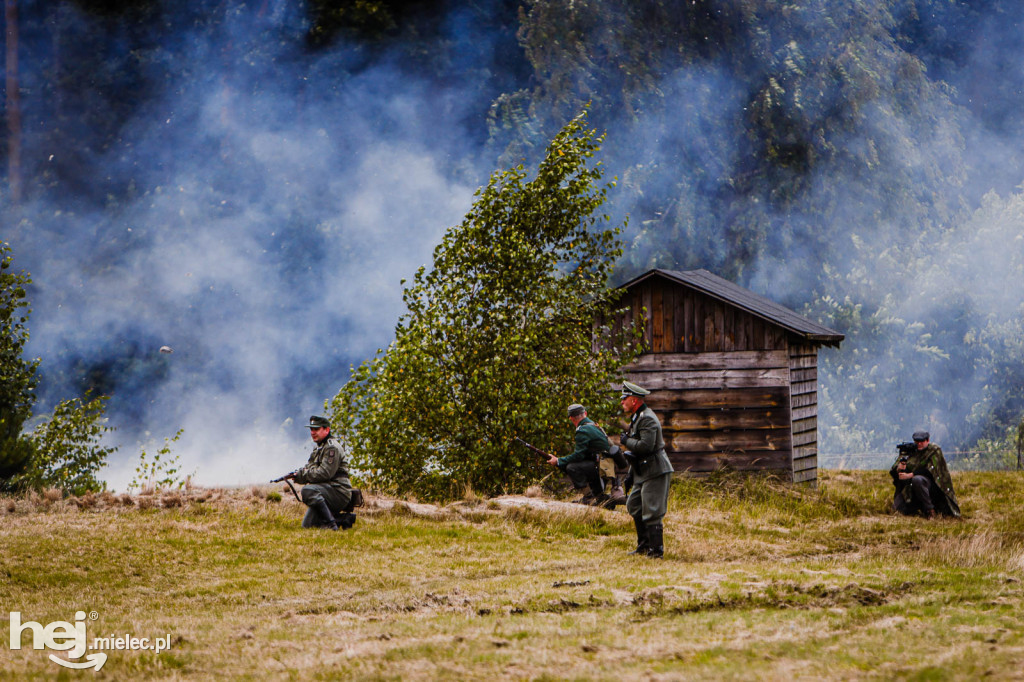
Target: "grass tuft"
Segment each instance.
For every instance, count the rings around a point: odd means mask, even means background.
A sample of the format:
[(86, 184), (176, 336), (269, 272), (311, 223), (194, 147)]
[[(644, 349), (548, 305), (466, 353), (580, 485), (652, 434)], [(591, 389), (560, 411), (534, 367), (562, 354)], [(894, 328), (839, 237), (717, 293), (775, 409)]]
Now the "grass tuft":
[(160, 504), (166, 509), (182, 507), (185, 503), (186, 499), (182, 493), (175, 491), (169, 491), (163, 493), (160, 498)]
[(71, 502), (77, 506), (78, 508), (83, 510), (92, 508), (96, 506), (98, 502), (98, 499), (96, 495), (92, 493), (88, 493), (78, 497), (73, 497), (69, 498)]
[(1024, 555), (1024, 543), (1019, 536), (1001, 533), (988, 529), (976, 532), (931, 538), (920, 546), (919, 554), (922, 559), (941, 564), (967, 568), (985, 567), (1017, 570)]

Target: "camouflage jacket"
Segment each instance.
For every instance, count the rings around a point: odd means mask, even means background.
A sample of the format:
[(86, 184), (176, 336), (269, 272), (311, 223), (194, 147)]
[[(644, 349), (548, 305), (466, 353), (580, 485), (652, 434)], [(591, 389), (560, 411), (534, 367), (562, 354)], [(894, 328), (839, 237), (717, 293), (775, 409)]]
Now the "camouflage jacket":
[(297, 471), (294, 478), (296, 482), (303, 484), (326, 484), (340, 491), (348, 491), (352, 490), (348, 472), (348, 459), (349, 453), (347, 444), (338, 441), (332, 436), (328, 436), (325, 440), (315, 445), (307, 464)]
[(674, 469), (666, 453), (660, 421), (648, 405), (644, 405), (635, 412), (621, 444), (622, 448), (631, 452), (639, 463), (632, 467), (634, 482), (639, 483), (660, 475), (671, 473)]
[(571, 454), (558, 458), (557, 464), (559, 468), (563, 468), (568, 464), (579, 461), (597, 461), (599, 454), (608, 452), (610, 448), (610, 443), (606, 434), (598, 425), (588, 418), (584, 418), (576, 427), (575, 436), (575, 448)]
[[(940, 447), (933, 443), (929, 443), (924, 449), (915, 451), (909, 455), (906, 465), (905, 471), (912, 472), (916, 475), (926, 475), (936, 484), (944, 496), (945, 504), (936, 504), (936, 510), (944, 514), (960, 518), (961, 514), (954, 491), (950, 474)], [(890, 468), (890, 473), (898, 492), (908, 503), (912, 501), (909, 482), (898, 478), (898, 461)]]

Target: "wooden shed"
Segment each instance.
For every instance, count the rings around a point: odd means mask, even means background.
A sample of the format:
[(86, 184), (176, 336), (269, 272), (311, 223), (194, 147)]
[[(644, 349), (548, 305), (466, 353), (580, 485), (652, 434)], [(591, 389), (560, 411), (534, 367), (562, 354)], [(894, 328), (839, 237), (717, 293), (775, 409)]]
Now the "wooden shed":
[(838, 347), (844, 336), (768, 299), (704, 270), (676, 271), (654, 269), (623, 285), (626, 325), (643, 319), (645, 352), (625, 368), (626, 378), (652, 391), (647, 401), (662, 421), (667, 451), (677, 472), (707, 473), (727, 466), (739, 471), (768, 471), (787, 481), (817, 483), (817, 354), (822, 345)]

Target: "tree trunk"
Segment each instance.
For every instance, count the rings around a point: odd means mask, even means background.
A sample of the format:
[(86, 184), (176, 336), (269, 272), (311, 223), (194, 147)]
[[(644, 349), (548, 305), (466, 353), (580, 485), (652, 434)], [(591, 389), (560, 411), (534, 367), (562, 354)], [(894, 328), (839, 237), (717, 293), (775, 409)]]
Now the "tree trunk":
[(22, 196), (21, 157), (21, 120), (20, 97), (18, 77), (18, 23), (17, 0), (5, 0), (6, 49), (5, 68), (6, 108), (8, 127), (8, 179), (11, 203), (20, 203)]

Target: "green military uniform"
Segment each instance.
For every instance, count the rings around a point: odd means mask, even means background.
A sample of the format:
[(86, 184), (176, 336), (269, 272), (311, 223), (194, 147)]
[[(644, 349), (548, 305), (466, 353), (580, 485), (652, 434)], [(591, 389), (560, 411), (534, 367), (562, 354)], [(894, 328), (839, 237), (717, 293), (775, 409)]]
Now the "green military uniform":
[(610, 449), (610, 443), (607, 436), (601, 428), (587, 416), (576, 426), (574, 451), (568, 455), (558, 458), (558, 466), (563, 469), (566, 465), (579, 461), (594, 461), (601, 453), (607, 453)]
[[(353, 490), (349, 477), (349, 452), (347, 444), (330, 436), (316, 443), (307, 463), (293, 474), (293, 480), (304, 485), (301, 491), (301, 498), (308, 508), (302, 524), (305, 528), (338, 525), (335, 515), (350, 512)], [(330, 426), (321, 418), (311, 418), (311, 425)], [(348, 528), (355, 518), (346, 519)], [(331, 518), (325, 518), (329, 513)]]
[[(601, 479), (599, 465), (600, 455), (609, 451), (611, 446), (607, 436), (603, 430), (588, 417), (584, 417), (576, 426), (573, 452), (557, 459), (557, 466), (568, 475), (577, 489), (581, 489), (589, 485), (591, 492), (596, 503), (602, 502), (604, 484)], [(579, 411), (583, 414), (583, 406), (570, 406), (570, 414), (573, 407), (579, 407)]]
[(914, 478), (910, 480), (899, 480), (897, 469), (899, 462), (894, 463), (890, 470), (896, 489), (893, 506), (902, 513), (927, 512), (932, 509), (941, 514), (959, 518), (961, 513), (953, 488), (951, 477), (941, 449), (937, 444), (929, 443), (925, 448), (911, 452), (908, 457), (904, 471), (914, 473)]
[[(627, 512), (634, 518), (638, 539), (637, 553), (660, 557), (663, 552), (662, 531), (662, 520), (666, 513), (672, 473), (674, 469), (666, 453), (660, 421), (651, 408), (644, 404), (633, 413), (629, 426), (620, 439), (621, 446), (628, 451), (633, 486), (626, 502)], [(630, 395), (642, 398), (650, 393), (635, 384), (624, 382), (623, 398)]]

